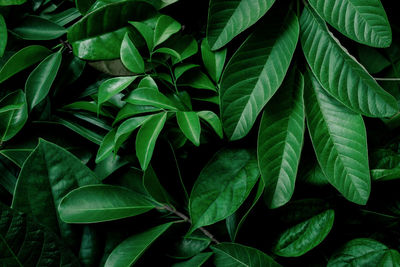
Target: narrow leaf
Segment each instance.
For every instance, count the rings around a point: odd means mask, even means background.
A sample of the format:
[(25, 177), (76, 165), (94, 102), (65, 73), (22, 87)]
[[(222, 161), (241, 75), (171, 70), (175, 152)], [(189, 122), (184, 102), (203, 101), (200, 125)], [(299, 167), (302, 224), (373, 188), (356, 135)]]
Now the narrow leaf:
[(122, 42), (120, 52), (121, 60), (125, 67), (132, 72), (140, 74), (145, 72), (144, 60), (143, 59), (138, 50), (134, 44), (129, 37), (129, 33), (126, 33)]
[(0, 50), (0, 58), (2, 57), (6, 48), (8, 36), (7, 28), (4, 17), (0, 14)]
[(151, 88), (139, 88), (134, 90), (133, 90), (131, 94), (125, 99), (126, 102), (137, 105), (148, 105), (164, 109), (171, 110), (177, 110), (176, 106), (174, 104), (170, 99), (160, 92)]
[(100, 106), (111, 98), (125, 89), (138, 77), (136, 76), (130, 76), (128, 77), (118, 77), (109, 79), (105, 81), (100, 85), (98, 93), (98, 107), (101, 107)]
[(41, 17), (35, 16), (28, 16), (22, 20), (22, 22), (16, 27), (11, 30), (23, 39), (28, 40), (51, 40), (56, 39), (60, 37), (66, 33), (66, 29), (63, 27), (51, 21)]
[(151, 117), (151, 115), (149, 116), (144, 116), (136, 117), (128, 119), (121, 124), (118, 128), (114, 138), (114, 153), (116, 154), (123, 143), (128, 139), (135, 129), (139, 128), (144, 123)]
[(2, 99), (0, 101), (0, 143), (9, 140), (17, 134), (22, 128), (25, 124), (28, 118), (28, 109), (25, 95), (22, 90), (18, 90), (14, 92), (7, 95)]
[(105, 135), (105, 136), (102, 142), (101, 143), (97, 153), (95, 161), (96, 163), (97, 164), (108, 157), (111, 154), (114, 147), (114, 138), (116, 133), (116, 129), (114, 129)]
[(219, 83), (219, 82), (225, 62), (226, 59), (227, 49), (222, 49), (218, 51), (213, 52), (209, 46), (209, 45), (206, 39), (203, 39), (202, 43), (201, 44), (201, 52), (202, 58), (204, 65), (206, 68), (208, 73), (215, 83)]
[(177, 121), (180, 128), (184, 134), (194, 145), (199, 146), (200, 144), (200, 137), (201, 129), (199, 116), (194, 112), (192, 111), (188, 112), (184, 112), (178, 111), (176, 114)]
[(223, 138), (222, 124), (219, 118), (214, 112), (210, 111), (199, 111), (197, 113), (199, 117), (210, 125), (221, 139)]

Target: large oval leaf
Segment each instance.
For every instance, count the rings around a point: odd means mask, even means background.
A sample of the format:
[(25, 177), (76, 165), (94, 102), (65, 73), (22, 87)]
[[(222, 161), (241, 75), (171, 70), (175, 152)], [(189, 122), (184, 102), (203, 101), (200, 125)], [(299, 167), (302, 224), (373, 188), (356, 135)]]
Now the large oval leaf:
[(12, 30), (16, 34), (23, 39), (28, 40), (52, 40), (62, 36), (66, 33), (66, 29), (63, 27), (49, 20), (36, 16), (28, 16), (24, 18), (20, 24)]
[(357, 61), (345, 50), (334, 36), (329, 31), (324, 21), (311, 8), (305, 7), (300, 20), (301, 26), (301, 42), (306, 59), (313, 72), (321, 84), (329, 93), (346, 106), (356, 112), (367, 116), (376, 117), (385, 117), (394, 115), (398, 110), (397, 102), (389, 93), (385, 92)]
[(334, 210), (327, 210), (319, 214), (288, 229), (281, 234), (274, 249), (274, 253), (280, 256), (287, 257), (297, 257), (302, 255), (306, 253), (315, 247), (322, 242), (329, 233), (333, 225), (334, 219)]
[(108, 221), (134, 216), (144, 213), (154, 208), (154, 205), (142, 196), (124, 187), (113, 186), (109, 185), (89, 185), (74, 190), (67, 194), (61, 201), (58, 208), (60, 214), (60, 218), (65, 222), (70, 223), (92, 223)]
[(243, 44), (232, 57), (227, 66), (222, 78), (220, 95), (221, 101), (221, 110), (223, 126), (228, 137), (232, 140), (240, 139), (246, 135), (252, 127), (259, 113), (281, 84), (285, 76), (294, 52), (297, 43), (299, 32), (299, 27), (296, 15), (291, 11), (283, 20), (281, 16), (272, 16), (262, 24)]
[(266, 191), (266, 203), (271, 208), (277, 208), (287, 203), (293, 194), (303, 141), (305, 126), (305, 116), (303, 95), (304, 81), (301, 73), (293, 69), (290, 73), (277, 93), (266, 106), (263, 115), (260, 125), (258, 139), (258, 162), (260, 169), (261, 175), (265, 183)]
[(358, 204), (366, 204), (370, 193), (370, 179), (367, 148), (366, 129), (361, 115), (355, 113), (349, 110), (329, 95), (322, 87), (311, 73), (307, 73), (306, 77), (305, 96), (306, 115), (308, 128), (317, 158), (320, 165), (329, 182), (335, 187), (349, 200)]
[(233, 0), (229, 1), (223, 0), (211, 0), (210, 2), (207, 26), (207, 39), (212, 50), (216, 50), (224, 46), (236, 36), (255, 23), (269, 10), (275, 1), (276, 0)]
[(348, 37), (363, 44), (376, 47), (389, 47), (392, 40), (392, 35), (390, 26), (384, 8), (379, 0), (326, 0), (322, 1), (316, 0), (309, 0), (310, 5), (314, 7), (321, 17), (342, 33)]
[(26, 122), (28, 118), (28, 109), (26, 100), (24, 92), (22, 90), (18, 90), (9, 94), (0, 100), (0, 143), (9, 140), (17, 134), (22, 128)]
[(194, 185), (190, 196), (189, 205), (190, 215), (192, 222), (192, 230), (196, 229), (202, 226), (209, 225), (224, 219), (234, 213), (241, 205), (245, 200), (258, 179), (259, 175), (256, 157), (251, 151), (243, 149), (223, 149), (215, 154), (208, 164), (204, 167)]
[(277, 267), (281, 266), (276, 262), (269, 256), (257, 249), (233, 243), (222, 243), (211, 247), (215, 254), (215, 258), (214, 263), (217, 267), (234, 266), (241, 267), (249, 267), (247, 266), (256, 267)]

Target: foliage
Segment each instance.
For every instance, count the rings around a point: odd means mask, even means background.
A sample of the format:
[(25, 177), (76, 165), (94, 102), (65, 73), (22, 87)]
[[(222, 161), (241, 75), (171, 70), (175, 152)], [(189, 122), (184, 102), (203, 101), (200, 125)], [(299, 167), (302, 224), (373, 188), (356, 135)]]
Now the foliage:
[(157, 0), (0, 0), (0, 266), (7, 266), (210, 266), (400, 266), (400, 199), (398, 195), (400, 172), (400, 112), (400, 25), (396, 20), (396, 2), (387, 0), (215, 0), (205, 1)]

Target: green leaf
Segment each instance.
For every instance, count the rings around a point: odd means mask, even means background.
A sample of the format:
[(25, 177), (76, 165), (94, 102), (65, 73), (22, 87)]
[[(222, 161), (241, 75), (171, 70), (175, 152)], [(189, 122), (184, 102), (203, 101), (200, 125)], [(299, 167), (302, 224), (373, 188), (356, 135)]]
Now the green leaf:
[(200, 66), (196, 64), (184, 63), (175, 67), (174, 72), (175, 79), (177, 80), (186, 72), (194, 68), (200, 67)]
[(63, 109), (70, 110), (74, 110), (87, 111), (93, 113), (97, 113), (101, 115), (106, 117), (113, 118), (113, 116), (108, 112), (104, 110), (98, 110), (98, 105), (96, 102), (92, 101), (79, 101), (63, 106)]
[(47, 96), (54, 81), (57, 75), (59, 68), (61, 64), (62, 56), (61, 52), (57, 52), (48, 56), (33, 70), (26, 81), (25, 87), (25, 91), (28, 105), (30, 110), (31, 110), (43, 100)]
[(194, 145), (199, 146), (200, 144), (200, 138), (201, 130), (200, 121), (199, 117), (196, 112), (191, 111), (185, 112), (178, 111), (176, 114), (177, 121), (179, 126), (181, 130), (184, 134)]
[(0, 70), (0, 83), (4, 81), (21, 71), (40, 61), (49, 55), (51, 51), (45, 47), (38, 45), (34, 45), (23, 48), (10, 57), (6, 63), (4, 64)]
[(154, 198), (157, 202), (162, 203), (170, 203), (171, 198), (168, 193), (161, 184), (154, 170), (150, 165), (143, 174), (143, 186), (150, 196)]
[(169, 37), (178, 32), (181, 28), (181, 26), (179, 22), (170, 17), (165, 15), (160, 15), (156, 23), (156, 25), (154, 33), (154, 37), (153, 42), (155, 47), (167, 40)]
[(7, 43), (8, 35), (7, 28), (4, 17), (0, 14), (0, 37), (1, 35), (0, 44), (0, 58), (4, 56), (3, 55), (5, 51)]
[(140, 73), (144, 73), (145, 71), (144, 61), (138, 50), (134, 44), (129, 37), (129, 33), (126, 33), (122, 42), (120, 52), (121, 60), (125, 67), (132, 72), (140, 74)]
[[(10, 171), (8, 166), (4, 162), (3, 157), (0, 157), (0, 173), (1, 171), (0, 180), (0, 186), (4, 188), (9, 194), (13, 195), (14, 193), (15, 187), (17, 180), (16, 174), (15, 174)], [(4, 150), (0, 151), (0, 154), (4, 156), (3, 151)]]
[(349, 200), (358, 204), (363, 205), (367, 202), (370, 192), (370, 180), (367, 147), (366, 129), (361, 115), (354, 113), (332, 98), (321, 86), (316, 79), (311, 73), (307, 73), (305, 81), (305, 102), (307, 123), (313, 146), (319, 163), (329, 182)]
[(372, 48), (367, 46), (359, 46), (358, 49), (358, 54), (360, 59), (360, 63), (365, 67), (370, 74), (375, 74), (380, 72), (391, 65), (391, 62), (382, 54), (376, 48)]
[(299, 223), (283, 232), (279, 237), (274, 249), (274, 253), (280, 256), (285, 257), (297, 257), (302, 255), (306, 253), (321, 243), (326, 237), (329, 233), (333, 225), (334, 219), (334, 211), (329, 209), (319, 214), (314, 216), (307, 220), (303, 222)]
[(179, 81), (179, 85), (182, 86), (187, 86), (198, 89), (203, 89), (210, 90), (216, 92), (216, 87), (212, 81), (208, 78), (208, 76), (201, 71), (196, 69), (192, 69), (194, 70), (189, 71), (182, 76)]
[(96, 1), (97, 0), (75, 0), (75, 5), (77, 9), (78, 9), (80, 13), (84, 15), (88, 12), (91, 7)]
[(196, 39), (192, 36), (188, 35), (185, 35), (174, 38), (171, 38), (164, 44), (168, 47), (172, 49), (178, 53), (181, 56), (181, 60), (179, 60), (176, 58), (172, 58), (172, 64), (174, 65), (178, 63), (179, 61), (182, 61), (194, 55), (198, 52), (198, 45)]
[(327, 267), (340, 266), (358, 266), (362, 267), (373, 266), (400, 266), (400, 255), (398, 251), (389, 248), (385, 245), (375, 240), (366, 238), (358, 238), (352, 240), (347, 243), (329, 259)]
[(218, 267), (232, 266), (243, 267), (249, 267), (247, 266), (256, 267), (275, 267), (282, 266), (275, 262), (272, 258), (261, 251), (254, 248), (234, 243), (221, 243), (210, 248), (215, 252), (215, 257), (214, 264)]
[(221, 139), (223, 138), (223, 133), (222, 126), (221, 122), (219, 118), (214, 112), (210, 111), (200, 111), (196, 113), (199, 117), (210, 125)]
[(154, 47), (154, 29), (148, 25), (142, 22), (134, 21), (130, 21), (129, 23), (139, 32), (145, 41), (148, 48), (149, 52), (152, 52)]
[(14, 92), (7, 95), (0, 100), (0, 143), (9, 140), (17, 134), (22, 128), (26, 122), (28, 118), (28, 109), (25, 95), (22, 90), (18, 90)]
[(105, 264), (105, 267), (126, 266), (131, 266), (139, 259), (149, 246), (167, 230), (174, 223), (168, 223), (161, 225), (157, 226), (138, 234), (134, 235), (130, 237), (125, 240), (115, 248), (109, 256)]
[(270, 19), (259, 25), (261, 26), (245, 41), (232, 57), (227, 66), (222, 77), (220, 94), (222, 121), (225, 132), (230, 140), (236, 140), (242, 138), (249, 132), (262, 108), (269, 100), (280, 86), (285, 76), (291, 61), (298, 40), (299, 30), (298, 20), (295, 14), (291, 11), (283, 18), (277, 15), (267, 17)]
[(66, 33), (66, 29), (63, 27), (49, 20), (36, 16), (27, 16), (18, 26), (12, 29), (13, 32), (17, 34), (21, 38), (27, 40), (51, 40), (56, 39), (60, 37)]
[(201, 253), (184, 262), (176, 263), (171, 266), (173, 267), (198, 267), (203, 266), (203, 264), (214, 254), (211, 252), (207, 252), (205, 253)]
[(289, 74), (281, 87), (266, 106), (261, 121), (258, 136), (258, 162), (261, 174), (266, 187), (266, 202), (269, 208), (276, 208), (284, 205), (290, 200), (294, 191), (297, 172), (299, 164), (303, 141), (305, 126), (305, 116), (303, 95), (304, 83), (303, 75), (297, 70), (293, 69)]
[(56, 145), (41, 139), (38, 145), (25, 162), (21, 170), (17, 183), (12, 204), (12, 208), (23, 212), (30, 213), (42, 224), (50, 228), (56, 233), (61, 233), (62, 238), (71, 238), (74, 234), (70, 226), (60, 220), (57, 208), (63, 197), (72, 190), (81, 186), (99, 183), (98, 179), (89, 168), (84, 165), (80, 160), (64, 149)]
[(71, 191), (62, 199), (58, 207), (58, 211), (62, 220), (67, 223), (91, 223), (102, 222), (120, 219), (138, 215), (146, 212), (154, 208), (154, 205), (140, 195), (124, 187), (108, 185), (87, 185)]
[(163, 54), (168, 55), (175, 59), (179, 62), (183, 61), (182, 60), (180, 54), (174, 50), (170, 48), (162, 47), (157, 49), (152, 53), (154, 54), (159, 53)]
[(101, 143), (97, 153), (95, 161), (96, 163), (97, 164), (107, 158), (111, 154), (114, 147), (114, 140), (116, 132), (116, 129), (112, 129), (108, 134), (107, 133)]
[(188, 259), (200, 253), (210, 246), (211, 240), (207, 237), (200, 231), (195, 231), (194, 233), (188, 236), (183, 236), (174, 242), (171, 247), (167, 250), (167, 254), (172, 257), (178, 259)]
[(177, 110), (177, 108), (174, 104), (170, 99), (160, 92), (151, 88), (138, 88), (134, 90), (130, 93), (130, 94), (125, 100), (126, 102), (137, 105), (148, 105), (164, 109), (171, 110)]
[(210, 0), (207, 28), (207, 40), (212, 50), (216, 50), (224, 46), (236, 36), (254, 24), (269, 10), (275, 1), (276, 0), (234, 0), (230, 1), (218, 0)]
[(309, 3), (319, 14), (319, 15), (331, 25), (343, 34), (353, 40), (363, 44), (375, 47), (389, 47), (392, 41), (392, 34), (389, 22), (384, 9), (380, 1), (378, 0), (325, 0), (327, 1), (310, 0)]
[(192, 230), (196, 229), (203, 226), (209, 225), (224, 219), (234, 213), (246, 199), (259, 177), (259, 174), (256, 157), (252, 152), (244, 149), (223, 149), (216, 153), (203, 169), (200, 174), (194, 185), (190, 196), (189, 205), (190, 216), (192, 221)]
[(207, 70), (208, 73), (215, 83), (219, 83), (219, 82), (225, 62), (227, 53), (227, 49), (222, 49), (218, 51), (213, 52), (209, 46), (209, 45), (206, 39), (203, 39), (202, 43), (201, 44), (201, 52), (202, 58), (204, 65)]
[(147, 87), (148, 88), (152, 88), (156, 90), (158, 90), (158, 87), (156, 83), (151, 76), (147, 76), (143, 78), (142, 78), (140, 82), (139, 83), (137, 88)]
[(130, 76), (128, 77), (118, 77), (109, 79), (105, 81), (100, 85), (98, 93), (98, 109), (99, 109), (101, 105), (110, 99), (114, 96), (122, 91), (128, 87), (137, 77), (138, 76)]
[(133, 116), (142, 114), (146, 113), (150, 113), (154, 112), (161, 111), (161, 109), (156, 107), (141, 105), (135, 105), (128, 103), (127, 102), (124, 106), (118, 113), (113, 124), (114, 125), (122, 120)]
[(398, 110), (397, 102), (391, 95), (383, 90), (377, 83), (353, 57), (345, 50), (334, 36), (329, 31), (324, 21), (310, 8), (306, 7), (303, 11), (300, 21), (301, 25), (301, 41), (304, 54), (311, 69), (323, 88), (343, 104), (354, 111), (370, 117), (386, 117), (394, 115)]
[(0, 6), (7, 6), (16, 5), (20, 5), (26, 2), (28, 0), (0, 0)]
[(167, 117), (167, 113), (163, 112), (153, 116), (145, 122), (138, 132), (136, 139), (136, 154), (141, 166), (142, 170), (146, 170), (148, 165), (149, 164), (154, 150), (155, 144), (160, 133), (166, 121)]
[(153, 115), (146, 115), (148, 116), (143, 116), (131, 118), (125, 121), (119, 126), (114, 139), (114, 153), (116, 154), (123, 143), (128, 139), (135, 129), (139, 128), (142, 125)]

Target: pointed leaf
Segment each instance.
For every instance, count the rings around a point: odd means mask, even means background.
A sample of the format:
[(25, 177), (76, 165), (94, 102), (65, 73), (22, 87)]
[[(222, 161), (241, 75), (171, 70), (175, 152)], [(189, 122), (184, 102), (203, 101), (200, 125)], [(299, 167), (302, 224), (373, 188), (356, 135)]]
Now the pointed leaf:
[(196, 113), (192, 111), (188, 112), (184, 112), (178, 111), (176, 114), (177, 121), (179, 126), (181, 130), (184, 134), (194, 145), (199, 146), (200, 144), (200, 137), (201, 129), (199, 117)]
[(208, 78), (208, 76), (201, 71), (196, 69), (191, 70), (193, 71), (189, 71), (183, 75), (181, 79), (179, 81), (179, 85), (183, 86), (187, 86), (198, 89), (202, 89), (211, 90), (217, 92), (216, 87), (212, 81)]
[(183, 262), (173, 264), (172, 267), (200, 267), (214, 254), (211, 252), (206, 252), (204, 253), (200, 253), (188, 260)]
[(146, 87), (150, 88), (154, 88), (154, 89), (158, 90), (158, 87), (156, 83), (153, 78), (150, 77), (152, 76), (147, 76), (143, 78), (142, 78), (138, 85), (138, 88)]
[(226, 59), (227, 49), (222, 49), (218, 51), (213, 52), (209, 46), (209, 45), (206, 39), (203, 39), (202, 43), (201, 44), (201, 52), (202, 58), (204, 65), (206, 68), (208, 73), (213, 80), (214, 82), (218, 83), (220, 79), (225, 62)]
[(126, 33), (122, 42), (120, 52), (121, 60), (125, 67), (132, 72), (140, 74), (145, 72), (144, 60), (143, 59), (138, 50), (134, 44), (129, 37), (129, 33)]
[(116, 133), (116, 129), (112, 129), (108, 134), (106, 134), (102, 142), (101, 143), (97, 153), (96, 158), (95, 160), (96, 164), (100, 162), (105, 159), (111, 154), (114, 147), (114, 138)]
[(221, 139), (223, 138), (222, 124), (219, 118), (214, 112), (210, 111), (200, 111), (196, 113), (198, 116), (210, 125)]
[(0, 100), (0, 143), (9, 140), (17, 134), (22, 128), (26, 122), (28, 118), (28, 109), (26, 100), (24, 92), (22, 90), (18, 90), (14, 92), (7, 95)]
[(126, 102), (137, 105), (148, 105), (164, 109), (171, 110), (177, 110), (177, 108), (174, 104), (170, 99), (160, 92), (151, 88), (139, 88), (134, 90), (133, 90), (131, 94), (125, 99)]
[(188, 35), (184, 35), (176, 38), (171, 38), (164, 44), (168, 47), (171, 48), (175, 51), (181, 56), (181, 60), (179, 60), (176, 58), (172, 58), (172, 64), (174, 65), (181, 61), (190, 57), (194, 55), (198, 52), (198, 46), (197, 42), (193, 36)]
[(174, 75), (176, 80), (177, 80), (186, 72), (194, 68), (200, 67), (200, 66), (196, 64), (184, 63), (177, 66), (176, 67), (174, 71)]
[(155, 47), (167, 40), (170, 36), (178, 32), (181, 28), (181, 27), (180, 23), (176, 21), (172, 18), (168, 16), (164, 15), (161, 15), (158, 19), (156, 25), (154, 33), (154, 47)]
[(141, 34), (145, 41), (148, 48), (149, 52), (153, 51), (154, 45), (154, 30), (148, 25), (142, 22), (134, 21), (130, 21), (129, 23), (134, 27), (135, 27), (137, 31)]
[(104, 103), (128, 87), (137, 77), (138, 76), (131, 76), (127, 77), (118, 77), (109, 79), (105, 81), (100, 85), (98, 93), (98, 107), (99, 107)]
[(0, 13), (0, 37), (1, 35), (0, 42), (0, 58), (2, 57), (6, 48), (8, 36), (7, 28), (4, 17)]
[(135, 129), (139, 128), (142, 125), (151, 117), (151, 115), (149, 116), (144, 116), (136, 117), (128, 119), (125, 121), (119, 126), (114, 138), (114, 153), (116, 154), (123, 143), (128, 139)]
[(139, 105), (135, 105), (128, 103), (127, 102), (124, 106), (118, 113), (113, 124), (114, 125), (123, 120), (127, 118), (146, 113), (150, 113), (160, 111), (162, 109), (151, 106)]
[(49, 20), (36, 16), (26, 16), (22, 21), (17, 27), (11, 30), (23, 39), (28, 40), (51, 40), (56, 39), (60, 37), (66, 33), (66, 29), (63, 27)]

